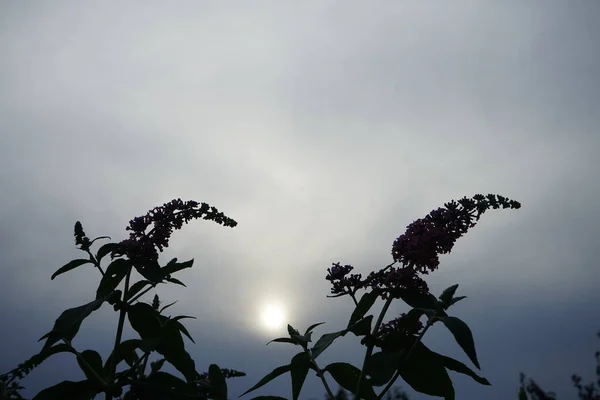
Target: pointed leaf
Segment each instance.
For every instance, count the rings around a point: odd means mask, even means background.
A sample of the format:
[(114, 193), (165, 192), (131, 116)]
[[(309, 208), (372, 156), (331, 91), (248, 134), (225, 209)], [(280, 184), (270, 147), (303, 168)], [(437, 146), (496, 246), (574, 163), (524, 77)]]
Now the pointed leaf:
[(146, 303), (139, 302), (130, 306), (127, 311), (127, 315), (132, 328), (139, 334), (142, 339), (160, 337), (161, 325), (158, 312), (150, 305)]
[(366, 370), (366, 374), (371, 377), (371, 382), (373, 386), (384, 386), (390, 381), (403, 359), (404, 355), (403, 353), (389, 352), (378, 352), (371, 355), (371, 356), (367, 361)]
[(212, 397), (216, 400), (227, 400), (227, 386), (225, 378), (220, 368), (214, 364), (209, 365), (209, 371), (208, 373), (210, 382), (213, 390), (212, 393)]
[(317, 323), (310, 326), (309, 327), (305, 332), (304, 336), (305, 336), (310, 333), (311, 333), (314, 328), (321, 325), (325, 323), (326, 322), (320, 322), (322, 323)]
[(52, 331), (45, 335), (40, 340), (47, 338), (42, 351), (46, 350), (57, 342), (62, 339), (68, 341), (72, 340), (78, 332), (79, 329), (84, 319), (88, 317), (91, 313), (101, 307), (102, 303), (107, 300), (108, 296), (107, 296), (78, 307), (65, 310), (57, 319), (54, 324)]
[(345, 335), (347, 331), (345, 330), (343, 331), (335, 332), (322, 335), (312, 348), (311, 351), (312, 357), (315, 359), (326, 349), (332, 344), (334, 340), (341, 336)]
[(461, 362), (452, 358), (433, 352), (437, 357), (439, 357), (446, 368), (453, 371), (469, 376), (479, 383), (483, 385), (491, 385), (491, 383), (485, 378), (479, 376), (473, 371)]
[(65, 381), (45, 389), (38, 393), (32, 400), (54, 400), (58, 399), (81, 400), (92, 400), (101, 390), (88, 380), (84, 380), (79, 382)]
[(450, 331), (453, 335), (456, 341), (477, 368), (481, 370), (477, 357), (472, 332), (466, 323), (456, 317), (444, 316), (446, 317), (438, 317)]
[(293, 400), (297, 400), (301, 391), (304, 382), (308, 373), (310, 366), (310, 361), (308, 355), (304, 351), (295, 355), (292, 359), (290, 364), (291, 368), (291, 374), (292, 388)]
[(127, 299), (131, 299), (141, 291), (148, 285), (152, 285), (151, 281), (146, 280), (142, 280), (133, 284), (129, 289), (127, 295)]
[[(355, 392), (357, 387), (359, 378), (361, 374), (360, 370), (351, 364), (340, 362), (327, 365), (323, 371), (329, 372), (336, 382), (343, 388), (353, 393)], [(360, 398), (368, 400), (377, 399), (377, 397), (370, 382), (366, 380), (362, 380), (360, 387)]]
[(156, 348), (157, 352), (165, 357), (167, 361), (175, 367), (178, 371), (182, 373), (188, 382), (192, 381), (196, 378), (197, 374), (194, 361), (186, 350), (181, 333), (177, 326), (174, 324), (168, 324), (161, 329), (160, 341)]
[[(162, 307), (163, 308), (160, 308), (159, 312), (161, 313), (166, 309), (177, 303), (177, 301), (175, 301), (167, 305)], [(191, 316), (190, 318), (192, 318)]]
[(101, 280), (96, 293), (96, 298), (100, 298), (106, 296), (116, 289), (122, 280), (131, 270), (131, 261), (124, 259), (117, 259), (110, 264), (107, 268)]
[(107, 243), (100, 247), (96, 254), (96, 259), (99, 264), (101, 260), (101, 259), (107, 255), (108, 254), (121, 248), (122, 246), (121, 244), (117, 243)]
[(59, 275), (60, 275), (76, 268), (80, 266), (85, 264), (92, 263), (92, 261), (88, 259), (75, 259), (65, 265), (57, 270), (56, 272), (52, 274), (51, 279), (52, 280)]
[(443, 397), (447, 400), (454, 400), (455, 394), (452, 382), (442, 361), (422, 343), (418, 343), (414, 348), (408, 360), (400, 365), (399, 372), (404, 381), (415, 390), (421, 393), (436, 396)]
[(466, 296), (459, 296), (454, 298), (453, 298), (450, 303), (450, 306), (453, 305), (459, 301), (464, 299), (468, 297)]
[(133, 365), (139, 358), (135, 350), (142, 347), (142, 341), (138, 339), (130, 339), (124, 341), (120, 343), (107, 359), (104, 365), (103, 372), (103, 376), (108, 376), (111, 364), (113, 357), (115, 360), (115, 366), (118, 366), (121, 361), (125, 360), (129, 366)]
[(292, 369), (290, 365), (286, 365), (275, 368), (272, 372), (268, 374), (264, 377), (256, 384), (241, 395), (238, 397), (240, 397), (261, 387), (283, 374), (288, 372)]
[(161, 269), (161, 273), (163, 277), (174, 274), (174, 273), (187, 268), (191, 268), (194, 262), (194, 259), (193, 259), (180, 263), (175, 262), (169, 263), (162, 268)]
[(456, 291), (459, 285), (457, 284), (456, 284), (451, 286), (444, 290), (442, 294), (439, 297), (440, 301), (445, 304), (450, 304), (450, 302), (453, 298)]
[(376, 301), (378, 296), (375, 292), (368, 292), (363, 295), (360, 300), (358, 304), (352, 314), (348, 324), (348, 328), (353, 325), (359, 320), (364, 317), (365, 314), (369, 311)]
[(106, 383), (102, 380), (103, 372), (103, 363), (100, 354), (93, 350), (86, 350), (77, 355), (77, 362), (80, 368), (84, 373), (86, 377), (89, 380), (96, 383), (102, 387), (106, 387)]
[(405, 303), (414, 308), (417, 308), (431, 310), (435, 310), (437, 305), (437, 299), (432, 294), (428, 293), (422, 293), (417, 291), (404, 289), (400, 291), (400, 297)]
[(360, 320), (353, 325), (349, 328), (348, 327), (348, 331), (352, 332), (356, 337), (368, 335), (370, 333), (372, 321), (373, 319), (373, 315), (370, 315)]
[(187, 287), (184, 283), (177, 279), (172, 277), (169, 277), (165, 278), (165, 280), (171, 283), (172, 283), (185, 287)]
[(294, 344), (295, 346), (296, 342), (293, 339), (289, 338), (277, 338), (268, 342), (267, 345), (273, 342), (280, 343), (287, 343)]

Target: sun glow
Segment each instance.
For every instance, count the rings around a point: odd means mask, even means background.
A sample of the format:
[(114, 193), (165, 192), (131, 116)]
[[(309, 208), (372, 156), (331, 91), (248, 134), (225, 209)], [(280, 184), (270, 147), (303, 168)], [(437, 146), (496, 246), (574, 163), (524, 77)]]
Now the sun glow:
[(280, 305), (274, 304), (268, 304), (262, 309), (261, 316), (261, 320), (263, 327), (271, 331), (279, 330), (283, 327), (286, 318), (284, 310)]

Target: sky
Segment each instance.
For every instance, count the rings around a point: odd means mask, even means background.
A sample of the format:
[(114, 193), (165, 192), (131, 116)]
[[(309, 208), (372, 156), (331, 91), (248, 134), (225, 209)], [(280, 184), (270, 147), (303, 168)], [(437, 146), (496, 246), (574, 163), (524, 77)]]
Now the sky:
[[(483, 375), (493, 383), (489, 388), (452, 373), (458, 399), (515, 399), (522, 371), (563, 399), (576, 398), (569, 378), (574, 372), (592, 380), (600, 312), (599, 271), (596, 255), (599, 240), (600, 102), (600, 3), (545, 1), (373, 2), (343, 1), (184, 1), (172, 2), (5, 1), (0, 4), (0, 312), (2, 322), (0, 371), (6, 372), (41, 349), (38, 341), (64, 309), (92, 301), (99, 278), (95, 270), (83, 267), (51, 281), (52, 272), (80, 255), (73, 242), (73, 223), (81, 221), (87, 234), (123, 240), (128, 220), (175, 198), (211, 203), (240, 224), (233, 229), (197, 220), (175, 233), (161, 260), (195, 258), (194, 267), (178, 275), (188, 286), (162, 285), (156, 290), (164, 302), (178, 301), (171, 313), (197, 316), (185, 323), (196, 342), (187, 346), (201, 371), (211, 363), (247, 372), (247, 377), (229, 381), (233, 399), (274, 368), (288, 362), (298, 349), (266, 342), (285, 333), (285, 328), (269, 329), (261, 319), (267, 307), (280, 307), (285, 322), (301, 330), (316, 322), (327, 321), (314, 332), (316, 336), (343, 328), (353, 308), (349, 298), (330, 299), (326, 269), (338, 261), (366, 274), (391, 262), (391, 245), (408, 224), (450, 200), (481, 193), (497, 193), (523, 203), (520, 210), (491, 210), (441, 261), (440, 269), (425, 278), (434, 294), (457, 282), (459, 295), (469, 296), (452, 310), (472, 328)], [(86, 320), (74, 344), (78, 349), (95, 348), (105, 357), (113, 341), (117, 318), (107, 305)], [(28, 396), (63, 380), (82, 378), (72, 357), (57, 355), (23, 381)], [(360, 365), (364, 350), (350, 334), (323, 353), (321, 362), (345, 361)], [(468, 363), (449, 333), (436, 324), (423, 340), (428, 347)], [(282, 377), (254, 393), (291, 397), (290, 377)], [(302, 399), (322, 399), (324, 391), (316, 376), (308, 376)], [(407, 309), (398, 303), (390, 309), (390, 319)], [(407, 390), (415, 400), (429, 398)]]

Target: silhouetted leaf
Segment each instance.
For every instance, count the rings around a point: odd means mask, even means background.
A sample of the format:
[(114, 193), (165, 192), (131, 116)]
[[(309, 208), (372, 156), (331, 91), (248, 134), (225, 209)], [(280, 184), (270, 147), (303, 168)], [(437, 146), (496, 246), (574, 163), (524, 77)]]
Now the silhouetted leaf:
[[(327, 365), (323, 370), (323, 371), (329, 372), (336, 382), (343, 388), (353, 393), (356, 391), (361, 371), (357, 368), (350, 364), (341, 362), (338, 362)], [(374, 391), (371, 383), (364, 378), (360, 386), (360, 396), (362, 399), (371, 400), (377, 399), (377, 396)]]
[(480, 370), (480, 366), (478, 362), (472, 332), (466, 323), (456, 317), (445, 316), (436, 318), (444, 323), (444, 324), (453, 335), (456, 341), (476, 367)]
[(361, 298), (354, 310), (352, 314), (347, 327), (349, 328), (353, 325), (359, 320), (364, 317), (365, 314), (369, 311), (376, 301), (378, 296), (375, 292), (372, 291), (364, 294)]
[(133, 365), (139, 358), (135, 350), (142, 347), (142, 341), (138, 339), (130, 339), (122, 342), (118, 344), (116, 348), (107, 359), (103, 369), (105, 377), (109, 374), (110, 367), (113, 357), (115, 360), (115, 366), (117, 366), (121, 361), (125, 360), (129, 366)]
[(308, 373), (310, 366), (310, 362), (309, 358), (307, 354), (302, 352), (295, 355), (292, 359), (290, 364), (291, 368), (290, 373), (291, 373), (292, 387), (293, 400), (297, 400), (301, 391), (304, 382)]
[(450, 306), (453, 305), (459, 301), (463, 299), (467, 298), (467, 296), (459, 296), (454, 298), (453, 298), (450, 303)]
[(162, 276), (165, 277), (186, 268), (191, 268), (194, 262), (194, 259), (193, 259), (180, 263), (175, 262), (171, 262), (166, 265), (162, 268), (161, 269)]
[(459, 285), (457, 284), (451, 286), (444, 290), (442, 294), (439, 297), (440, 301), (445, 305), (449, 305)]
[(432, 294), (428, 293), (423, 293), (413, 290), (404, 289), (400, 291), (400, 297), (405, 303), (414, 308), (417, 308), (431, 310), (436, 310), (437, 300)]
[(58, 384), (40, 391), (32, 400), (55, 400), (59, 399), (80, 400), (91, 400), (101, 391), (94, 383), (87, 380), (77, 382), (69, 381), (64, 381)]
[(127, 315), (132, 328), (139, 334), (142, 339), (153, 338), (159, 337), (161, 332), (161, 324), (158, 317), (159, 315), (157, 311), (152, 308), (152, 306), (146, 303), (139, 302), (130, 306), (127, 310)]
[(296, 342), (293, 339), (289, 338), (277, 338), (268, 342), (267, 345), (273, 342), (280, 343), (287, 343), (294, 344), (295, 346)]
[(455, 394), (452, 382), (442, 361), (422, 343), (418, 343), (410, 355), (409, 359), (402, 363), (399, 369), (399, 373), (403, 380), (415, 390), (419, 392), (433, 396), (443, 397), (447, 400), (454, 400)]
[(356, 337), (368, 335), (370, 333), (373, 317), (374, 316), (370, 315), (360, 320), (353, 325), (349, 328), (348, 327), (348, 331), (353, 333)]
[(151, 282), (147, 280), (142, 280), (133, 284), (129, 289), (127, 293), (127, 299), (131, 299), (148, 285), (152, 285), (152, 282)]
[(322, 323), (317, 323), (310, 326), (309, 327), (305, 332), (305, 336), (310, 333), (311, 333), (314, 328), (321, 325), (325, 323), (326, 322), (320, 322)]
[(65, 310), (58, 318), (55, 322), (52, 330), (41, 338), (38, 341), (48, 338), (42, 350), (42, 352), (60, 340), (64, 340), (69, 341), (73, 339), (77, 333), (84, 319), (88, 317), (91, 313), (101, 307), (102, 303), (108, 298), (104, 297), (81, 306)]
[(441, 359), (441, 361), (446, 368), (453, 371), (469, 376), (479, 383), (483, 385), (491, 385), (491, 383), (485, 378), (479, 376), (473, 371), (461, 362), (452, 358), (433, 352), (431, 352)]
[(110, 264), (107, 268), (101, 280), (96, 293), (96, 298), (100, 298), (106, 296), (116, 289), (122, 280), (131, 270), (131, 263), (129, 260), (121, 259), (117, 259)]
[(169, 277), (165, 278), (165, 280), (171, 283), (173, 283), (182, 286), (187, 287), (184, 283), (177, 279), (172, 277)]
[(119, 249), (123, 247), (121, 244), (117, 243), (107, 243), (100, 247), (96, 254), (96, 260), (99, 264), (101, 260), (101, 259), (108, 254)]
[(261, 387), (283, 374), (288, 372), (292, 369), (290, 365), (281, 366), (276, 368), (271, 372), (264, 377), (256, 384), (241, 395), (238, 397), (240, 397)]
[(311, 351), (312, 357), (315, 359), (328, 347), (332, 344), (335, 339), (346, 334), (348, 332), (345, 330), (343, 331), (335, 332), (322, 335), (312, 348)]
[(209, 365), (209, 373), (208, 371), (209, 378), (212, 388), (212, 397), (216, 400), (227, 400), (227, 386), (225, 378), (220, 368), (214, 364)]
[(390, 381), (397, 369), (403, 359), (404, 353), (386, 352), (378, 352), (371, 355), (371, 356), (367, 361), (366, 370), (366, 374), (371, 377), (371, 382), (373, 386), (384, 386)]
[(97, 383), (102, 386), (106, 382), (98, 381), (99, 377), (101, 379), (103, 375), (103, 362), (100, 354), (93, 350), (86, 350), (81, 352), (77, 358), (77, 361), (81, 370), (83, 371), (88, 380), (93, 381)]
[(187, 381), (191, 381), (195, 379), (197, 374), (194, 361), (186, 350), (180, 331), (175, 324), (167, 324), (162, 330), (161, 335), (161, 339), (156, 349), (158, 353), (163, 355), (169, 363), (173, 365), (177, 370), (183, 374)]
[(56, 272), (52, 274), (51, 279), (52, 280), (59, 275), (60, 275), (76, 268), (80, 266), (85, 264), (92, 263), (92, 261), (88, 259), (75, 259), (64, 265), (63, 267), (59, 268)]

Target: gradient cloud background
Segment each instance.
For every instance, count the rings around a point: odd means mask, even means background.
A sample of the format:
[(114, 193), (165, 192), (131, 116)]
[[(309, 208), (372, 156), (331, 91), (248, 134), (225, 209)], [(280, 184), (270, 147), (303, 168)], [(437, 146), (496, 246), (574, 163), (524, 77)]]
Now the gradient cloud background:
[[(318, 321), (328, 321), (316, 334), (334, 331), (345, 322), (352, 308), (347, 299), (325, 299), (330, 289), (324, 277), (331, 262), (350, 263), (363, 273), (389, 264), (391, 244), (409, 223), (451, 199), (481, 193), (498, 193), (522, 202), (523, 209), (490, 211), (427, 279), (434, 293), (456, 282), (467, 299), (454, 312), (473, 329), (483, 373), (494, 385), (487, 388), (456, 375), (457, 399), (515, 399), (521, 370), (563, 398), (574, 398), (569, 376), (576, 372), (591, 379), (597, 340), (599, 302), (598, 233), (600, 89), (599, 3), (593, 2), (370, 2), (318, 1), (192, 2), (4, 2), (0, 7), (0, 238), (2, 349), (0, 371), (8, 370), (40, 349), (37, 339), (49, 330), (61, 310), (88, 302), (97, 282), (94, 272), (84, 268), (50, 281), (52, 272), (79, 254), (73, 245), (72, 224), (80, 219), (88, 236), (108, 235), (121, 240), (129, 219), (176, 197), (208, 202), (239, 222), (235, 230), (196, 220), (175, 235), (164, 257), (196, 258), (195, 267), (180, 274), (188, 288), (163, 287), (158, 291), (164, 301), (179, 300), (172, 312), (198, 316), (186, 324), (198, 344), (189, 347), (200, 369), (211, 363), (248, 372), (248, 377), (230, 381), (235, 397), (296, 352), (285, 345), (263, 345), (278, 334), (261, 329), (258, 319), (264, 302), (276, 301), (285, 304), (289, 323), (301, 329)], [(108, 352), (117, 320), (107, 306), (85, 322), (76, 346)], [(72, 358), (58, 357), (36, 370), (24, 382), (29, 396), (48, 385), (80, 377)], [(360, 362), (359, 345), (347, 336), (323, 355), (323, 361)], [(424, 341), (434, 349), (465, 360), (449, 333), (436, 326)], [(289, 378), (281, 378), (258, 393), (289, 395)], [(324, 391), (316, 378), (310, 377), (301, 397), (321, 399)]]

